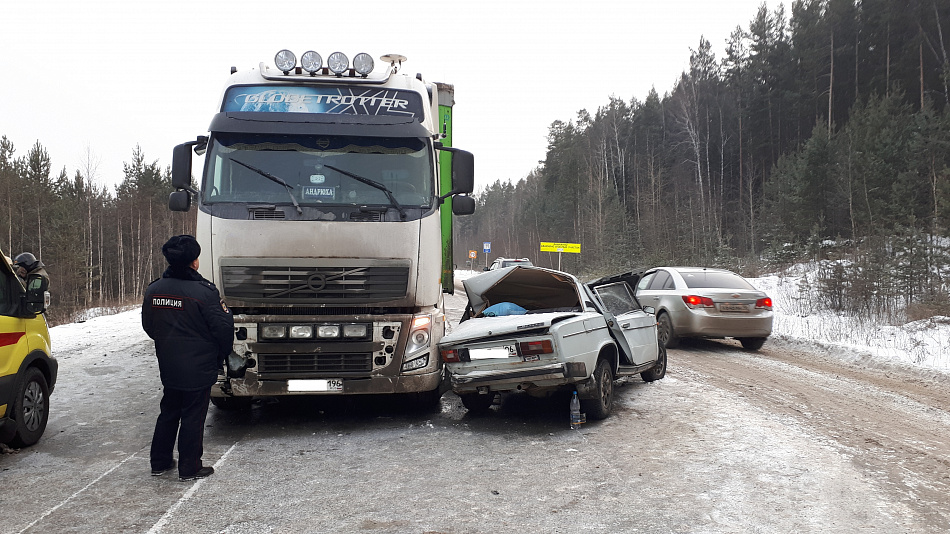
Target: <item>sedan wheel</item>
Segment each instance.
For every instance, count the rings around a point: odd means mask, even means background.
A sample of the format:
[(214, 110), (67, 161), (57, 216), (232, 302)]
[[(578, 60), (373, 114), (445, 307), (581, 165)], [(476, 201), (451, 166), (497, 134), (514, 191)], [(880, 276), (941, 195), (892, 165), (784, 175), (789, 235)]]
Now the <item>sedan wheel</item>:
[(593, 399), (581, 399), (581, 409), (586, 413), (589, 418), (597, 420), (604, 419), (608, 416), (612, 408), (613, 396), (613, 382), (614, 378), (611, 366), (606, 359), (599, 359), (593, 376), (594, 380), (594, 389), (597, 393), (597, 397)]
[(747, 350), (754, 351), (760, 349), (764, 344), (767, 338), (763, 337), (754, 337), (752, 338), (738, 338), (744, 349)]
[(44, 432), (48, 421), (49, 409), (48, 401), (49, 393), (47, 382), (41, 371), (35, 368), (30, 368), (24, 374), (14, 400), (14, 406), (13, 415), (16, 420), (16, 432), (10, 444), (16, 448), (33, 445), (38, 441)]
[(679, 339), (676, 335), (670, 317), (668, 313), (661, 313), (658, 318), (658, 328), (657, 332), (658, 336), (658, 341), (667, 348), (676, 348), (679, 343)]

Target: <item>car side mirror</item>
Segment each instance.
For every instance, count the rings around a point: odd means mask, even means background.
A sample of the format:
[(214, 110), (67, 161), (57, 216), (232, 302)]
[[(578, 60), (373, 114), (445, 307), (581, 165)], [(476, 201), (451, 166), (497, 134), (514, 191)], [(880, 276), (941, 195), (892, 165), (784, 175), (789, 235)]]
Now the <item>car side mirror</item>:
[(27, 279), (27, 288), (25, 300), (25, 308), (27, 312), (34, 315), (43, 312), (49, 307), (50, 301), (50, 295), (48, 291), (48, 287), (49, 283), (48, 278), (40, 274), (35, 273), (29, 275)]
[(656, 311), (654, 307), (652, 306), (643, 306), (642, 309), (645, 313), (653, 315), (655, 315)]

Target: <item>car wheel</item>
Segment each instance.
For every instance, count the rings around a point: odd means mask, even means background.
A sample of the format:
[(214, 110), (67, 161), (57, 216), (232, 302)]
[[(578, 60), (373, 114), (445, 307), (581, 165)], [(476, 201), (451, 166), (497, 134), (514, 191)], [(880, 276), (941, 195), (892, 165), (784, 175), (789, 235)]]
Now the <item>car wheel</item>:
[(597, 393), (597, 397), (592, 399), (581, 399), (581, 408), (589, 418), (597, 420), (604, 419), (608, 416), (612, 408), (613, 396), (613, 372), (609, 363), (606, 359), (599, 359), (593, 376), (594, 380), (594, 389)]
[(657, 333), (659, 342), (663, 344), (667, 348), (676, 348), (679, 343), (679, 339), (676, 335), (669, 314), (664, 312), (660, 314), (657, 320), (658, 322), (658, 328)]
[(464, 406), (469, 412), (478, 413), (484, 413), (492, 406), (496, 393), (489, 392), (488, 394), (474, 393), (459, 395)]
[(11, 446), (17, 448), (29, 446), (35, 444), (43, 434), (47, 424), (49, 412), (49, 391), (46, 379), (42, 372), (36, 368), (28, 368), (24, 374), (17, 389), (14, 401), (13, 416), (16, 422), (16, 432), (10, 443)]
[(658, 357), (654, 367), (646, 371), (641, 373), (641, 378), (646, 382), (652, 382), (664, 378), (667, 367), (667, 350), (661, 343), (658, 347)]
[(246, 410), (250, 408), (253, 401), (253, 397), (245, 396), (231, 396), (229, 397), (211, 397), (211, 402), (216, 408), (227, 411), (235, 411)]
[(760, 349), (764, 344), (767, 338), (763, 337), (754, 337), (752, 338), (738, 338), (740, 342), (745, 350), (754, 351)]

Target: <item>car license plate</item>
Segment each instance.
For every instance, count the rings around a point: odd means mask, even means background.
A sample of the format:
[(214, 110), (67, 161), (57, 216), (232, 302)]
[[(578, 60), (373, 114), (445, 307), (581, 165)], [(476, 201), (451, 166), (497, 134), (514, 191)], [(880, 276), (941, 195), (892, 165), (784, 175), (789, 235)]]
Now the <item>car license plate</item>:
[(719, 306), (720, 311), (725, 312), (734, 312), (747, 313), (749, 312), (749, 308), (747, 304), (725, 303), (720, 303)]
[(288, 392), (343, 392), (343, 379), (292, 379), (287, 381), (287, 388)]
[(471, 360), (482, 359), (490, 359), (507, 358), (513, 356), (517, 356), (517, 352), (514, 345), (507, 345), (505, 346), (489, 347), (485, 348), (469, 349), (469, 356)]

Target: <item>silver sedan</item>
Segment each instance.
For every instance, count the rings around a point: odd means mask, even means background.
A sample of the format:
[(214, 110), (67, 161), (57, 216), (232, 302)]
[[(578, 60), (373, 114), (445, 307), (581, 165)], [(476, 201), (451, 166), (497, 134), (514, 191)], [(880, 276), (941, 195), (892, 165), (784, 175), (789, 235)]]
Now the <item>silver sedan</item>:
[(728, 270), (697, 267), (665, 267), (646, 270), (637, 284), (636, 296), (642, 305), (655, 307), (658, 324), (658, 336), (667, 348), (675, 348), (682, 337), (737, 338), (746, 350), (759, 350), (771, 333), (773, 320), (772, 301), (767, 294), (754, 288), (749, 282), (739, 275)]

